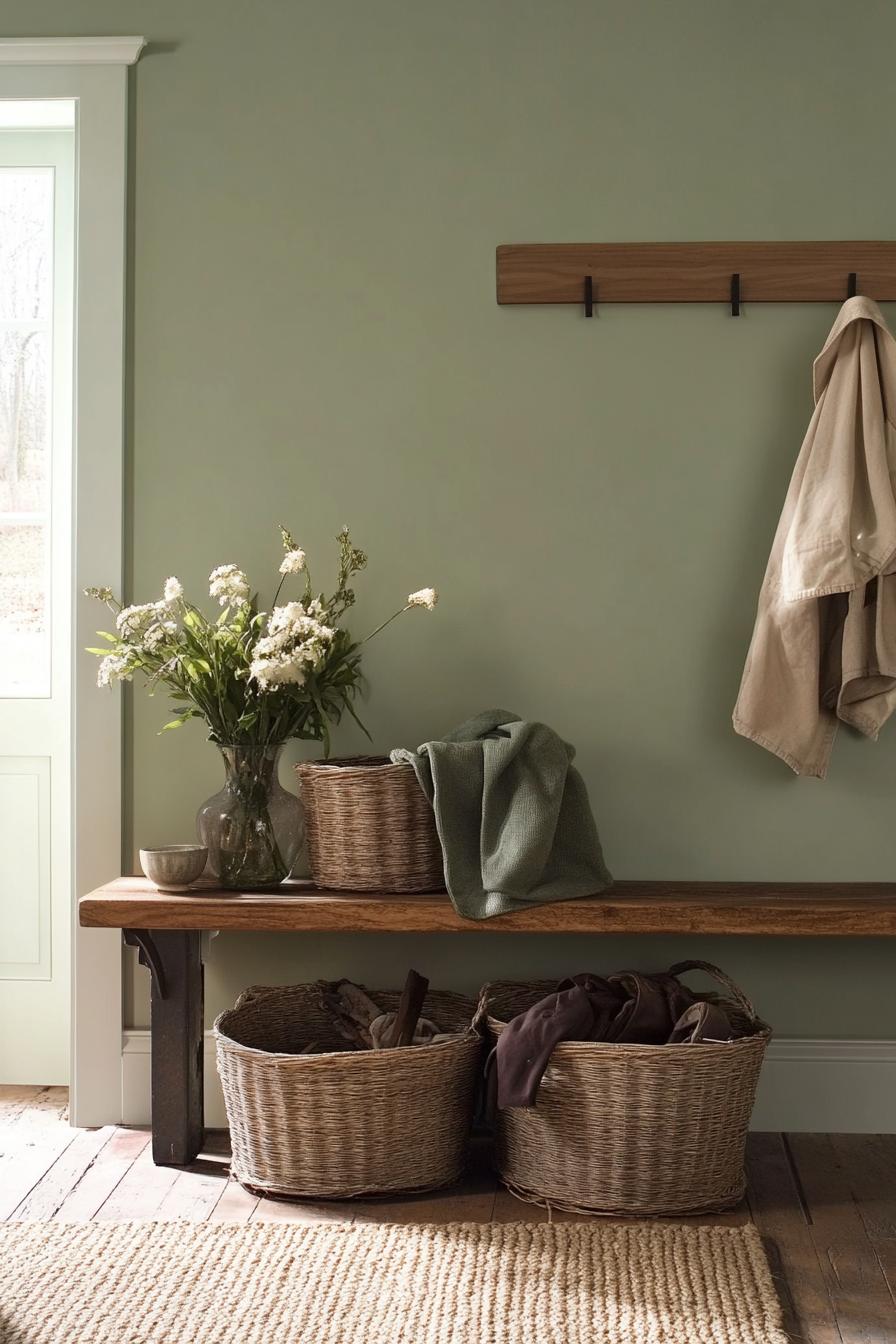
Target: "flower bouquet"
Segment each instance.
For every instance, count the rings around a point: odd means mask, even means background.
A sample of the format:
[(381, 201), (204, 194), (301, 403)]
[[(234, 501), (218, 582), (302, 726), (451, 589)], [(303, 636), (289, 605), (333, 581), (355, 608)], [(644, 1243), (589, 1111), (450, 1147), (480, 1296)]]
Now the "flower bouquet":
[[(280, 527), (284, 553), (279, 569), (279, 582), (269, 610), (260, 610), (245, 573), (232, 563), (218, 567), (209, 576), (209, 593), (223, 609), (212, 619), (187, 600), (178, 578), (168, 578), (161, 600), (123, 607), (108, 588), (88, 588), (87, 595), (105, 602), (115, 614), (115, 631), (98, 631), (106, 646), (88, 650), (100, 658), (98, 684), (106, 687), (142, 674), (151, 693), (163, 685), (177, 709), (162, 731), (179, 728), (191, 718), (203, 719), (224, 758), (225, 787), (199, 810), (198, 823), (201, 841), (209, 847), (209, 866), (225, 887), (248, 888), (277, 884), (287, 876), (301, 847), (302, 834), (297, 800), (279, 785), (277, 766), (283, 745), (292, 738), (323, 742), (326, 755), (330, 749), (330, 728), (347, 712), (367, 733), (352, 704), (361, 683), (361, 646), (410, 607), (434, 608), (438, 594), (428, 587), (411, 594), (404, 605), (361, 641), (354, 641), (342, 621), (355, 600), (351, 579), (368, 563), (365, 553), (353, 545), (347, 527), (338, 534), (339, 557), (337, 583), (331, 597), (314, 591), (305, 553), (285, 528)], [(302, 582), (301, 598), (279, 604), (284, 585), (294, 578)]]

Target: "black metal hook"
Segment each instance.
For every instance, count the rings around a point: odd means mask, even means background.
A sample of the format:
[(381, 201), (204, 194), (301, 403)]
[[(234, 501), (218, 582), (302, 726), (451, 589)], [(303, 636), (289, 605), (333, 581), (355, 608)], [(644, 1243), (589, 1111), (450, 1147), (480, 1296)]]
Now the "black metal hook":
[(584, 309), (586, 318), (593, 318), (594, 293), (593, 277), (587, 274), (584, 278)]
[(853, 272), (848, 275), (847, 297), (850, 298), (855, 297), (857, 293), (857, 273)]
[(731, 277), (730, 302), (731, 302), (731, 316), (736, 317), (740, 316), (740, 303), (741, 299), (740, 288), (740, 273), (734, 273)]

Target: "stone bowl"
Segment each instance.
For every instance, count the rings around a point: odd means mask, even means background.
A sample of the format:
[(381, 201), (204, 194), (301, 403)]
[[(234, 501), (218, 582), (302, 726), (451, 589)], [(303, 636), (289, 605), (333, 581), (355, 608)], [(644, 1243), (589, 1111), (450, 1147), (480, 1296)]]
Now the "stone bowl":
[(139, 850), (142, 871), (160, 892), (182, 892), (190, 890), (191, 886), (202, 874), (205, 868), (208, 856), (208, 848), (193, 844), (182, 844)]

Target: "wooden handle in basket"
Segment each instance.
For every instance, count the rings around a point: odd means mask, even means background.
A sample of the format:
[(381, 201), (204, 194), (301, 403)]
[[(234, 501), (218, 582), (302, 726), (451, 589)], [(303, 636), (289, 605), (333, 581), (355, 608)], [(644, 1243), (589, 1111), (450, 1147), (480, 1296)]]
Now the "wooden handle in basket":
[(408, 973), (397, 1011), (389, 1045), (393, 1047), (401, 1047), (411, 1044), (429, 986), (429, 980), (412, 969)]
[(490, 982), (486, 982), (481, 988), (479, 994), (476, 1008), (471, 1023), (471, 1029), (477, 1033), (480, 1029), (483, 1022), (487, 1019), (488, 1013), (488, 1005), (492, 986)]

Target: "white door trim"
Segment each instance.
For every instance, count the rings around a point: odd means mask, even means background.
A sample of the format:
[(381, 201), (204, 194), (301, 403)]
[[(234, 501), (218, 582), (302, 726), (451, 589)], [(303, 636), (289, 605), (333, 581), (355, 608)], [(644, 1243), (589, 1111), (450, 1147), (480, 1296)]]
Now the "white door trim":
[[(0, 98), (75, 99), (77, 108), (75, 370), (73, 617), (73, 841), (71, 1114), (74, 1125), (87, 1126), (115, 1122), (121, 1117), (121, 940), (118, 931), (81, 930), (77, 923), (76, 898), (120, 871), (122, 856), (122, 738), (120, 697), (103, 695), (95, 688), (96, 662), (83, 648), (93, 641), (99, 607), (81, 595), (87, 585), (108, 585), (121, 594), (123, 575), (123, 492), (127, 65), (139, 52), (139, 46), (119, 49), (115, 62), (62, 64), (61, 49), (68, 48), (68, 62), (83, 61), (86, 48), (70, 39), (32, 41), (32, 57), (24, 61), (21, 43), (0, 42)], [(97, 39), (91, 39), (89, 62), (97, 61)], [(47, 54), (40, 64), (32, 59), (38, 47)]]

